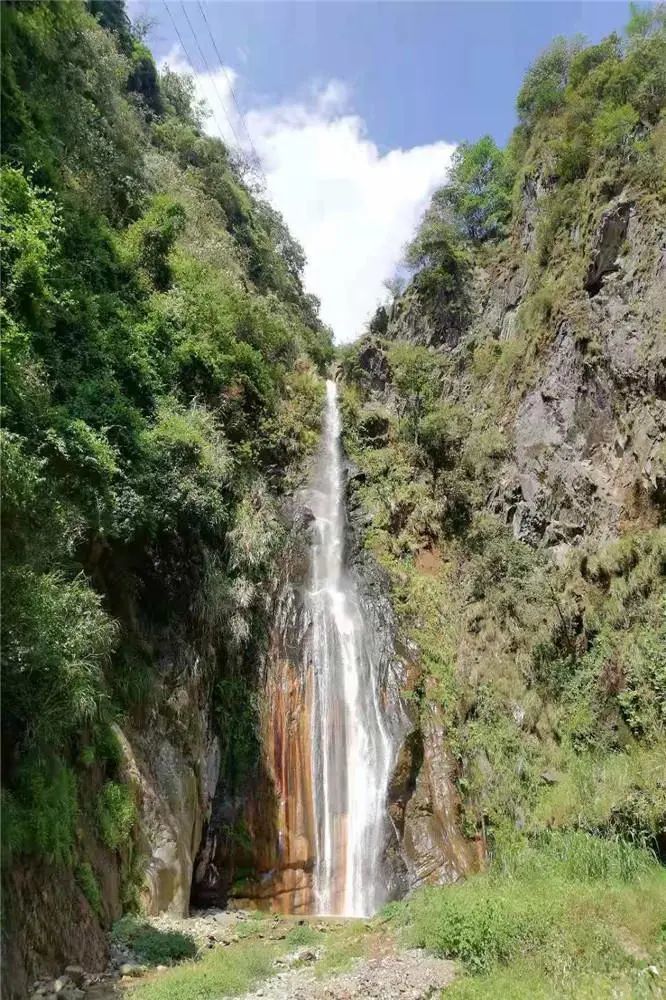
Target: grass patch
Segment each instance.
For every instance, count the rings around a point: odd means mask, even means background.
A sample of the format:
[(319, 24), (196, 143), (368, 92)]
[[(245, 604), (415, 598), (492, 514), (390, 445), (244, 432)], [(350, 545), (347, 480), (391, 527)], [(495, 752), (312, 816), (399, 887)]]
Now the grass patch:
[(101, 916), (103, 909), (101, 891), (96, 877), (90, 863), (86, 861), (82, 863), (75, 868), (75, 877), (78, 884), (87, 900), (97, 915)]
[(532, 891), (531, 886), (524, 890), (513, 884), (490, 886), (482, 876), (464, 885), (451, 887), (443, 892), (438, 889), (429, 889), (419, 894), (413, 905), (413, 944), (440, 955), (460, 959), (470, 971), (486, 971), (498, 962), (506, 962), (522, 953), (542, 947), (551, 933), (554, 924), (562, 918), (562, 901), (551, 894), (545, 899)]
[(323, 935), (314, 928), (307, 924), (300, 924), (291, 928), (287, 934), (286, 941), (290, 947), (295, 947), (311, 945), (318, 943)]
[(349, 921), (337, 927), (334, 932), (327, 935), (325, 940), (323, 957), (315, 965), (315, 975), (319, 978), (325, 978), (335, 973), (343, 972), (350, 968), (356, 958), (362, 958), (367, 953), (371, 937), (364, 922), (356, 921)]
[(125, 915), (113, 926), (112, 939), (116, 942), (132, 949), (140, 961), (148, 965), (172, 964), (195, 956), (197, 949), (194, 940), (188, 935), (175, 931), (162, 931), (132, 915)]
[(496, 864), (502, 876), (521, 881), (551, 878), (579, 884), (599, 882), (617, 883), (630, 882), (651, 874), (655, 869), (655, 858), (651, 851), (634, 845), (620, 838), (606, 839), (580, 831), (546, 831), (528, 842), (501, 852)]
[(97, 807), (97, 814), (98, 826), (101, 838), (105, 845), (112, 850), (117, 850), (126, 845), (130, 838), (132, 829), (136, 818), (136, 809), (132, 787), (109, 780), (104, 786), (99, 797)]
[(130, 997), (134, 1000), (216, 1000), (221, 997), (235, 996), (247, 991), (256, 981), (269, 977), (273, 971), (273, 961), (280, 950), (264, 941), (257, 942), (243, 941), (232, 947), (207, 951), (197, 963), (189, 962), (163, 973), (156, 980), (144, 982), (131, 990)]
[(589, 829), (620, 830), (626, 835), (633, 831), (639, 836), (656, 835), (663, 824), (666, 813), (666, 750), (662, 739), (652, 748), (636, 745), (624, 753), (616, 753), (605, 756), (593, 753), (572, 755), (558, 782), (541, 790), (534, 813), (534, 825), (561, 827), (569, 825), (583, 826)]
[(451, 998), (463, 998), (648, 997), (658, 995), (657, 979), (648, 967), (663, 968), (666, 919), (666, 873), (648, 852), (625, 843), (604, 840), (581, 832), (552, 834), (504, 852), (487, 872), (457, 886), (424, 889), (407, 902), (393, 907), (385, 913), (412, 946), (424, 947), (437, 955), (460, 960), (465, 971), (450, 991)]

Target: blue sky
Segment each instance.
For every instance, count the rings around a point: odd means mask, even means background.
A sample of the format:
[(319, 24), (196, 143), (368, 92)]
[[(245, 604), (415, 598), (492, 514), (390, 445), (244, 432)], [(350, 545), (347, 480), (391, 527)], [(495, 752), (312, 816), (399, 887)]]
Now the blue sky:
[[(306, 274), (308, 287), (322, 298), (322, 313), (342, 341), (355, 336), (383, 293), (382, 283), (398, 266), (403, 247), (434, 189), (444, 178), (454, 144), (489, 133), (503, 144), (515, 122), (514, 101), (526, 68), (555, 35), (583, 33), (593, 42), (626, 24), (629, 11), (625, 2), (419, 2), (346, 2), (203, 2), (212, 38), (196, 1), (131, 0), (130, 15), (146, 15), (152, 23), (147, 39), (157, 59), (194, 74), (199, 92), (213, 110), (207, 128), (234, 144), (229, 121), (243, 142), (244, 131), (228, 88), (230, 80), (267, 176), (267, 193), (303, 244), (310, 262)], [(184, 46), (180, 45), (171, 17), (176, 21)], [(212, 39), (226, 68), (223, 72)]]

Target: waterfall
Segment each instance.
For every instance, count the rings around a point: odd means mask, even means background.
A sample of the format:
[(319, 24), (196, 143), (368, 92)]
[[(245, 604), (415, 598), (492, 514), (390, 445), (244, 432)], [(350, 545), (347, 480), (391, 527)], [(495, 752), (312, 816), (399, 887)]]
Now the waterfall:
[(311, 721), (313, 811), (315, 823), (315, 855), (314, 888), (316, 910), (321, 913), (363, 916), (372, 914), (387, 898), (382, 864), (387, 822), (386, 791), (393, 760), (393, 740), (381, 703), (378, 654), (371, 629), (365, 629), (363, 609), (357, 589), (344, 564), (345, 533), (344, 474), (340, 437), (341, 424), (335, 382), (327, 381), (322, 443), (315, 467), (311, 506), (315, 520), (307, 603), (312, 624), (311, 640), (308, 652), (313, 673)]

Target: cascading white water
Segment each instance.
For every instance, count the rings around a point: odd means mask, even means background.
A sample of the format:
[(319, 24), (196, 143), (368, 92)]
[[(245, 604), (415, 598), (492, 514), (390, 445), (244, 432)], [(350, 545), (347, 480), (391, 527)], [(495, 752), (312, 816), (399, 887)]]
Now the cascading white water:
[(344, 565), (344, 481), (336, 384), (328, 381), (322, 445), (316, 467), (311, 506), (315, 519), (315, 538), (311, 554), (311, 586), (308, 596), (312, 625), (311, 655), (314, 674), (312, 715), (312, 777), (316, 831), (315, 898), (318, 912), (362, 916), (372, 914), (387, 896), (382, 873), (382, 856), (386, 827), (386, 791), (393, 758), (393, 741), (380, 704), (378, 657), (372, 635), (366, 633), (358, 592)]

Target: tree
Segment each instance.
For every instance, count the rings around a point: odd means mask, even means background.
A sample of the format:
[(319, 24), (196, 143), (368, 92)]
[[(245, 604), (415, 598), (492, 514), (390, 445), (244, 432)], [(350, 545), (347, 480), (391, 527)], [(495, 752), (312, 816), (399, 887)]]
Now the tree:
[(435, 482), (441, 470), (453, 468), (460, 454), (463, 442), (469, 431), (469, 420), (461, 407), (448, 403), (442, 403), (424, 417), (419, 426), (419, 440)]
[(440, 391), (441, 367), (439, 356), (426, 347), (398, 341), (390, 350), (389, 359), (393, 377), (393, 382), (401, 399), (401, 415), (406, 416), (408, 429), (415, 442), (418, 442), (419, 427), (422, 415), (433, 403)]
[(660, 31), (666, 24), (666, 5), (662, 3), (643, 8), (633, 1), (630, 5), (630, 18), (625, 30), (630, 43), (645, 38)]
[(474, 242), (481, 242), (503, 235), (511, 212), (511, 194), (512, 178), (507, 165), (507, 156), (487, 134), (475, 143), (462, 143), (455, 152), (449, 183), (436, 192), (434, 201), (451, 210), (453, 220), (464, 236)]
[(521, 122), (532, 128), (540, 118), (550, 115), (561, 107), (564, 102), (569, 70), (573, 58), (582, 46), (580, 38), (569, 40), (559, 35), (529, 68), (517, 98), (517, 110)]

